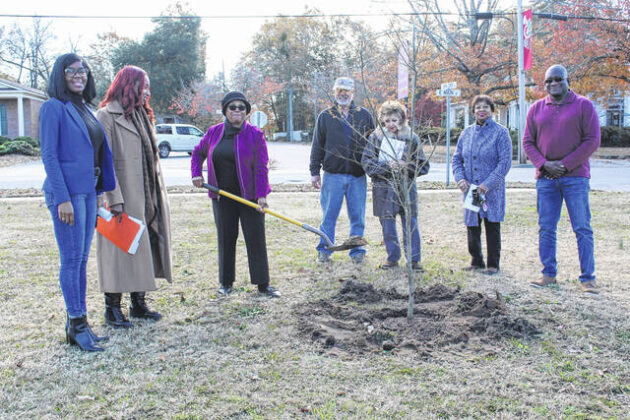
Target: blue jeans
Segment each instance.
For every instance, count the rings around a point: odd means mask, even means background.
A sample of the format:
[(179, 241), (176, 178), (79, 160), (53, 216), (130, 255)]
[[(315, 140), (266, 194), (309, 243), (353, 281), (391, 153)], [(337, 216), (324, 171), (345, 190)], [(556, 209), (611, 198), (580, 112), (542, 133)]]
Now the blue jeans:
[(52, 193), (45, 192), (45, 198), (46, 204), (52, 216), (55, 236), (58, 244), (60, 259), (60, 265), (59, 280), (69, 318), (77, 318), (87, 314), (86, 301), (86, 268), (92, 239), (95, 228), (97, 205), (96, 193), (70, 195), (74, 213), (74, 225), (65, 224), (59, 219), (57, 206), (53, 202)]
[[(350, 236), (363, 236), (365, 224), (365, 213), (367, 190), (367, 179), (365, 175), (358, 177), (348, 174), (339, 174), (324, 172), (322, 183), (320, 198), (320, 202), (322, 209), (323, 217), (320, 228), (330, 239), (334, 244), (335, 240), (335, 229), (337, 220), (345, 197), (348, 216), (350, 223)], [(351, 257), (358, 254), (365, 254), (366, 250), (362, 247), (350, 249), (349, 253)], [(316, 248), (320, 252), (331, 254), (332, 252), (326, 251), (326, 243), (321, 239)]]
[(590, 223), (591, 216), (589, 204), (589, 196), (590, 186), (589, 179), (584, 177), (562, 177), (557, 179), (538, 179), (536, 184), (537, 192), (537, 205), (539, 217), (539, 253), (543, 268), (542, 273), (547, 276), (556, 278), (557, 274), (556, 245), (557, 239), (557, 226), (561, 212), (563, 199), (565, 201), (572, 227), (577, 239), (578, 251), (581, 271), (580, 282), (595, 281), (594, 244), (593, 233)]
[[(397, 233), (396, 218), (380, 218), (387, 255), (387, 261), (392, 262), (397, 262), (401, 257), (401, 251)], [(407, 259), (413, 262), (420, 262), (421, 258), (421, 246), (420, 235), (418, 227), (417, 217), (410, 217), (411, 231), (411, 258), (407, 254)], [(403, 233), (403, 242), (405, 251), (406, 251), (408, 238), (407, 237), (406, 220), (405, 215), (401, 212), (401, 217)]]

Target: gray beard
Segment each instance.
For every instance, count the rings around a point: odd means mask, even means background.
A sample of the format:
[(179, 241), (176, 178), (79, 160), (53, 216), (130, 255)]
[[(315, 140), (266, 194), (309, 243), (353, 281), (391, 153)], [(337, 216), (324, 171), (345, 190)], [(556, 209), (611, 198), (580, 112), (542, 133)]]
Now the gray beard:
[(341, 106), (349, 106), (351, 104), (352, 100), (353, 99), (350, 99), (342, 101), (338, 99), (336, 99), (337, 104)]

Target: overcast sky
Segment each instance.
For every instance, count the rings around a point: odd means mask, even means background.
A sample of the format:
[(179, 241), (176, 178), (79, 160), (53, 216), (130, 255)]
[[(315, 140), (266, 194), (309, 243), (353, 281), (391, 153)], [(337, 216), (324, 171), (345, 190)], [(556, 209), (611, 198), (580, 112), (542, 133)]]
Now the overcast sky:
[[(324, 13), (335, 14), (380, 14), (394, 11), (401, 12), (408, 12), (409, 8), (406, 1), (366, 0), (318, 0), (314, 1), (290, 0), (243, 0), (239, 1), (205, 0), (192, 0), (187, 3), (198, 16), (227, 16), (295, 14), (303, 13), (307, 4), (316, 7)], [(85, 16), (158, 16), (169, 4), (173, 4), (175, 0), (152, 0), (150, 2), (127, 0), (87, 1), (65, 0), (3, 0), (0, 14), (76, 15)], [(208, 34), (207, 63), (207, 76), (210, 77), (221, 71), (224, 64), (228, 74), (242, 53), (250, 49), (252, 37), (266, 19), (254, 18), (229, 18), (215, 19), (205, 18), (202, 22), (202, 28)], [(101, 19), (53, 19), (53, 31), (57, 37), (58, 47), (62, 50), (72, 42), (79, 45), (79, 50), (86, 50), (89, 43), (96, 38), (96, 34), (112, 30), (119, 34), (138, 40), (154, 26), (149, 19)], [(390, 18), (383, 16), (354, 18), (365, 21), (377, 29), (383, 29)], [(31, 19), (0, 18), (0, 26), (10, 27), (14, 22), (29, 26)]]

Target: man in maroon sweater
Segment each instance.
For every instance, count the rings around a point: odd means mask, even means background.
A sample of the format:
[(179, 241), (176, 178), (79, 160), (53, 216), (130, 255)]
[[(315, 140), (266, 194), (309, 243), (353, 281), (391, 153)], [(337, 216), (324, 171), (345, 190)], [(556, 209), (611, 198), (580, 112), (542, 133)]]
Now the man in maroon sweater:
[(536, 168), (537, 184), (537, 205), (539, 217), (539, 255), (543, 265), (542, 278), (530, 284), (535, 287), (542, 287), (556, 285), (557, 268), (556, 251), (556, 231), (564, 199), (573, 229), (577, 239), (581, 273), (579, 280), (581, 290), (586, 293), (598, 293), (594, 272), (594, 246), (593, 233), (590, 223), (591, 215), (589, 206), (590, 174), (589, 158), (600, 145), (600, 129), (598, 115), (591, 101), (570, 90), (567, 70), (563, 66), (555, 65), (547, 69), (544, 82), (545, 89), (549, 95), (533, 104), (528, 113), (523, 143), (523, 149)]

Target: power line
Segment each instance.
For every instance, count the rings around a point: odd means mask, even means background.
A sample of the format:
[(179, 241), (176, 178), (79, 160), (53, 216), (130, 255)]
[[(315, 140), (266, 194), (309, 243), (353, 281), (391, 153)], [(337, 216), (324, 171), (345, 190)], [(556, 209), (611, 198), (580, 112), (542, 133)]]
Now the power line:
[(620, 8), (604, 7), (603, 6), (596, 4), (584, 4), (576, 3), (565, 1), (547, 1), (546, 3), (551, 6), (558, 5), (566, 5), (580, 7), (591, 8), (601, 10), (605, 10), (620, 11), (624, 9)]
[[(540, 17), (553, 19), (556, 20), (565, 20), (569, 19), (578, 20), (602, 21), (606, 21), (626, 23), (630, 22), (630, 19), (614, 18), (610, 18), (594, 16), (574, 15), (566, 15), (546, 13), (540, 13), (534, 12), (534, 15), (541, 15)], [(513, 12), (511, 13), (492, 13), (493, 16), (513, 16), (517, 13)], [(475, 16), (474, 14), (471, 16)]]
[(101, 16), (91, 15), (50, 15), (28, 14), (0, 14), (0, 17), (21, 18), (36, 18), (59, 19), (196, 19), (200, 18), (207, 19), (253, 19), (276, 18), (308, 18), (331, 17), (370, 17), (393, 16), (400, 16), (407, 17), (421, 15), (432, 15), (459, 16), (459, 13), (447, 12), (437, 12), (439, 13), (427, 12), (418, 13), (410, 12), (384, 12), (380, 13), (349, 13), (327, 14), (323, 13), (303, 14), (287, 14), (265, 15), (166, 15), (156, 16), (140, 15), (132, 16), (110, 15)]
[[(288, 14), (266, 15), (168, 15), (157, 16), (141, 15), (132, 16), (110, 15), (97, 16), (95, 15), (50, 15), (28, 14), (0, 14), (0, 18), (4, 17), (9, 18), (35, 18), (58, 19), (210, 19), (214, 20), (229, 19), (257, 19), (280, 18), (298, 18), (353, 17), (381, 17), (385, 16), (396, 17), (435, 16), (452, 16), (475, 17), (475, 14), (461, 14), (453, 12), (384, 12), (382, 13), (351, 13), (329, 14), (320, 13), (312, 14)], [(596, 16), (572, 15), (563, 15), (569, 19), (582, 20), (595, 20), (627, 23), (630, 19), (600, 17)], [(494, 16), (512, 16), (516, 13), (493, 13)]]

